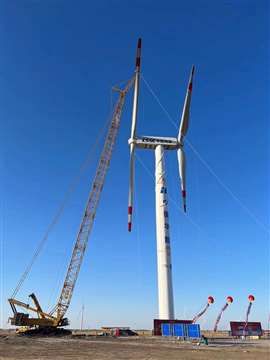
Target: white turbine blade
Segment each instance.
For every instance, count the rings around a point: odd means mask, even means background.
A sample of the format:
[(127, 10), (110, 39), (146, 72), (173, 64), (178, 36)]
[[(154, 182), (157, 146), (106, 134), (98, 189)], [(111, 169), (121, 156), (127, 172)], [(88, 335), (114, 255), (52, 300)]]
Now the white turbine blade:
[(130, 146), (130, 172), (129, 185), (128, 204), (128, 231), (131, 232), (132, 224), (132, 218), (133, 206), (134, 186), (134, 155), (135, 145), (132, 143)]
[(133, 107), (132, 118), (131, 135), (131, 139), (134, 139), (136, 135), (136, 130), (137, 112), (138, 102), (139, 86), (140, 74), (141, 54), (141, 38), (139, 38), (138, 41), (136, 56), (136, 65), (135, 74), (134, 93)]
[(141, 52), (141, 38), (138, 39), (136, 58), (136, 65), (135, 74), (134, 91), (133, 108), (132, 115), (131, 136), (129, 140), (130, 148), (130, 173), (129, 184), (128, 207), (128, 230), (130, 233), (132, 226), (132, 216), (133, 208), (134, 186), (134, 160), (135, 142), (134, 142), (136, 135), (137, 110), (138, 106), (139, 84), (140, 76)]
[(177, 151), (178, 162), (179, 168), (179, 172), (181, 183), (182, 198), (183, 204), (183, 208), (186, 213), (186, 178), (185, 173), (186, 171), (185, 156), (184, 150), (181, 148), (180, 147)]
[(193, 80), (194, 70), (195, 69), (193, 65), (192, 68), (189, 80), (187, 91), (184, 104), (180, 125), (178, 137), (179, 142), (186, 134), (188, 129), (189, 123), (189, 116), (191, 99), (192, 89)]

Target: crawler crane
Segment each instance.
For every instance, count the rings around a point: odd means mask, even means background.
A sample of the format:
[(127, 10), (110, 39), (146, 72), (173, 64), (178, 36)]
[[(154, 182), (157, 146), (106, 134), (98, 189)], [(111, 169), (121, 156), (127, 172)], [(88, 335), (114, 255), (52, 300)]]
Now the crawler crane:
[[(121, 117), (126, 95), (134, 84), (134, 77), (128, 82), (123, 90), (116, 89), (119, 93), (119, 97), (116, 103), (111, 121), (103, 148), (90, 193), (73, 250), (60, 296), (56, 305), (49, 313), (44, 312), (37, 298), (34, 293), (29, 295), (33, 302), (33, 307), (12, 297), (8, 301), (13, 311), (13, 315), (10, 319), (11, 324), (20, 327), (35, 328), (47, 332), (68, 325), (69, 322), (65, 315), (69, 307), (74, 289), (78, 276), (90, 234), (94, 221), (98, 205), (111, 158), (113, 149), (119, 129)], [(28, 313), (21, 312), (17, 311), (17, 307), (36, 313), (36, 317), (29, 317)], [(139, 39), (136, 60), (140, 55), (140, 45), (141, 41)]]

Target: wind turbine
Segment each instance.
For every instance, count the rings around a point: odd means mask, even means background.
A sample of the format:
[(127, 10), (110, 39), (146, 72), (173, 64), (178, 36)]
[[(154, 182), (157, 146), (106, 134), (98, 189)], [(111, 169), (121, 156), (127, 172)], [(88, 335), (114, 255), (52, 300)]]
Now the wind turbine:
[(182, 114), (178, 136), (172, 137), (136, 136), (136, 129), (138, 103), (141, 61), (141, 39), (139, 39), (137, 48), (133, 103), (131, 135), (128, 141), (130, 148), (130, 174), (129, 185), (128, 208), (128, 231), (131, 231), (132, 227), (133, 202), (134, 184), (134, 156), (135, 148), (153, 150), (155, 151), (155, 182), (156, 204), (156, 226), (157, 248), (158, 278), (159, 317), (159, 319), (174, 320), (174, 306), (173, 295), (172, 272), (169, 228), (168, 205), (165, 166), (165, 150), (176, 150), (179, 166), (183, 204), (183, 208), (186, 213), (186, 187), (185, 166), (184, 139), (188, 130), (193, 78), (194, 72), (194, 66), (192, 66)]

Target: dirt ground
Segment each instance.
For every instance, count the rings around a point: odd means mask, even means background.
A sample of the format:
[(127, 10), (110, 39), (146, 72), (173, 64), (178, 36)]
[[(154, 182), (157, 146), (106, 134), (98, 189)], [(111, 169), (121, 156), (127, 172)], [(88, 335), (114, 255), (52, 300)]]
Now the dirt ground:
[(208, 346), (204, 345), (199, 346), (194, 343), (190, 343), (158, 337), (135, 337), (123, 338), (101, 337), (89, 336), (80, 338), (72, 336), (60, 337), (28, 337), (2, 333), (0, 336), (0, 360), (12, 360), (16, 359), (27, 360), (62, 360), (66, 359), (79, 360), (144, 360), (207, 360), (252, 360), (270, 360), (270, 340), (260, 340), (246, 341), (227, 339), (210, 339)]

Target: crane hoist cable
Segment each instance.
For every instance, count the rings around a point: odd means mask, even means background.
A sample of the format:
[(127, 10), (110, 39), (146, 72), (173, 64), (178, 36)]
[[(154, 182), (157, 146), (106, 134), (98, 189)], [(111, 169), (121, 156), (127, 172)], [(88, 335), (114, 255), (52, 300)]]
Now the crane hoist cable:
[(50, 234), (58, 222), (65, 209), (69, 199), (76, 189), (79, 182), (82, 176), (85, 171), (89, 166), (93, 160), (93, 156), (96, 149), (101, 140), (104, 135), (105, 131), (108, 127), (109, 123), (111, 119), (112, 105), (111, 106), (110, 115), (106, 121), (103, 127), (101, 128), (95, 141), (92, 145), (85, 159), (81, 165), (78, 172), (71, 182), (57, 210), (55, 215), (52, 220), (47, 227), (44, 234), (39, 243), (30, 260), (20, 278), (11, 296), (12, 299), (17, 295), (23, 284), (27, 278), (34, 264), (41, 252), (44, 246), (48, 239)]

